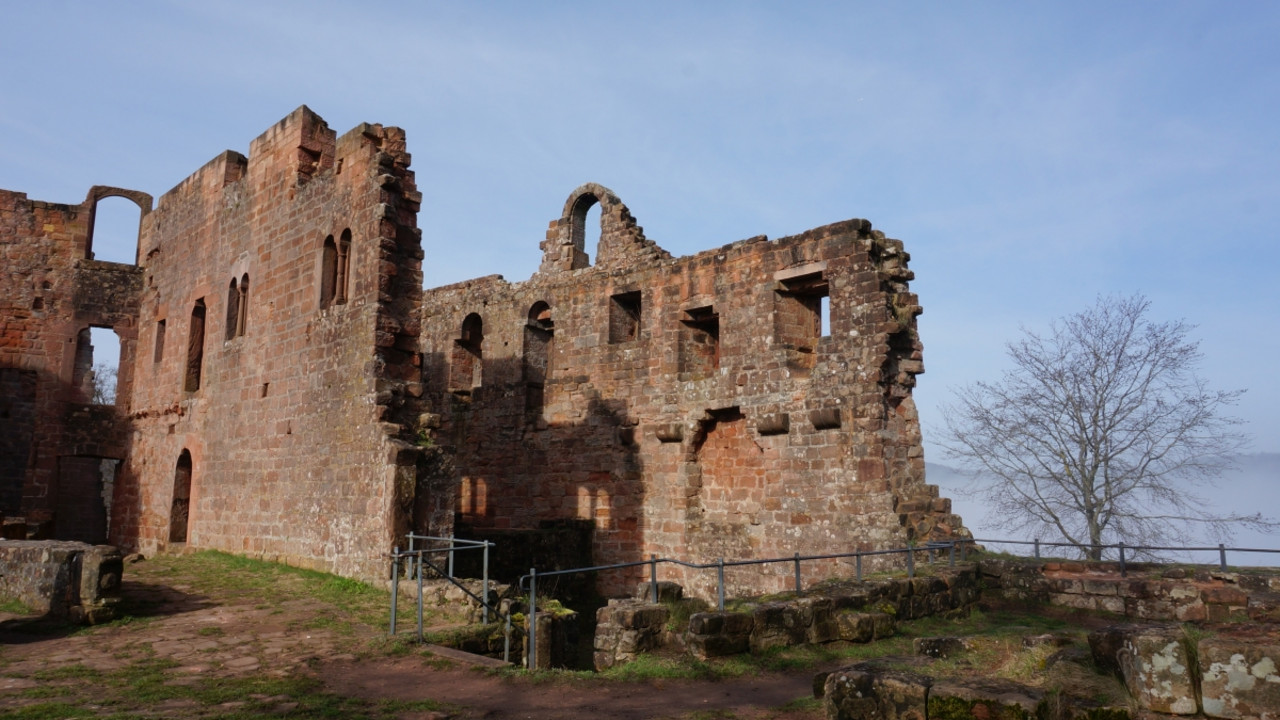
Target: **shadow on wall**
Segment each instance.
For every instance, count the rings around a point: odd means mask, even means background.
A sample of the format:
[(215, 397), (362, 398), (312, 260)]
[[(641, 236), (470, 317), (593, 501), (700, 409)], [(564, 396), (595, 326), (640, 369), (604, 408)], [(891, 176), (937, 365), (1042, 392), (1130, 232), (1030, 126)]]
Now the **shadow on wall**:
[[(116, 475), (124, 457), (127, 439), (126, 424), (114, 404), (94, 403), (86, 385), (70, 384), (47, 372), (0, 366), (0, 513), (5, 519), (4, 536), (9, 539), (60, 539), (99, 544), (107, 542)], [(53, 453), (33, 453), (37, 441), (58, 450)]]
[[(416, 514), (415, 527), (423, 528), (422, 518), (440, 514), (444, 500), (452, 500), (456, 536), (471, 539), (487, 539), (499, 544), (490, 570), (493, 577), (510, 582), (533, 567), (545, 570), (642, 560), (643, 537), (642, 514), (645, 492), (635, 421), (627, 416), (624, 401), (611, 401), (572, 379), (547, 379), (544, 366), (532, 366), (522, 357), (489, 360), (473, 356), (479, 362), (465, 373), (473, 384), (462, 388), (455, 374), (449, 378), (452, 389), (433, 396), (439, 413), (438, 454), (452, 456), (451, 468), (437, 462), (437, 473), (451, 473), (452, 492), (428, 495), (442, 500)], [(605, 573), (597, 588), (606, 595), (626, 589), (641, 576), (641, 571)], [(419, 490), (442, 486), (443, 477), (424, 480), (420, 473)], [(439, 355), (424, 359), (428, 369), (448, 366)], [(502, 382), (486, 378), (519, 379)]]

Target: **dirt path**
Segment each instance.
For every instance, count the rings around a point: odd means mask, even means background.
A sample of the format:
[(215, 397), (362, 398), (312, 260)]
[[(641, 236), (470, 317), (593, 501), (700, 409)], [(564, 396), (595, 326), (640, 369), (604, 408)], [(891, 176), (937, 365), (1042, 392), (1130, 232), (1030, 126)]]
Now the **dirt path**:
[(719, 681), (664, 680), (636, 682), (561, 676), (551, 680), (501, 675), (430, 655), (411, 645), (389, 642), (380, 623), (386, 594), (356, 597), (326, 594), (324, 580), (275, 571), (269, 578), (239, 562), (224, 568), (199, 555), (183, 558), (162, 557), (126, 568), (126, 620), (85, 630), (36, 625), (15, 616), (0, 616), (0, 717), (108, 717), (125, 714), (155, 717), (240, 718), (345, 716), (413, 720), (448, 718), (685, 718), (817, 720), (822, 714), (810, 700), (813, 669)]

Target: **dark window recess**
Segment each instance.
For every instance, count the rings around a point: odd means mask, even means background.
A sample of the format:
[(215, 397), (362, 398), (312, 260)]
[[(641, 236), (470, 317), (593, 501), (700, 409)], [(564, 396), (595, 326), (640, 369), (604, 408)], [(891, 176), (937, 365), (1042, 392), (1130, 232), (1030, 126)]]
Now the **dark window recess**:
[(640, 291), (634, 291), (611, 296), (609, 326), (609, 342), (614, 344), (629, 342), (638, 339), (641, 331), (642, 305), (642, 297)]
[(187, 348), (187, 359), (184, 380), (184, 390), (188, 392), (194, 392), (200, 389), (201, 381), (205, 331), (206, 309), (204, 299), (199, 299), (195, 303), (191, 314)]
[(155, 339), (155, 343), (153, 357), (153, 362), (158, 363), (162, 361), (164, 353), (166, 326), (166, 320), (162, 319), (156, 322)]
[(540, 301), (534, 304), (529, 311), (528, 320), (524, 329), (523, 372), (526, 385), (526, 414), (528, 420), (536, 420), (541, 414), (544, 405), (545, 385), (551, 373), (551, 358), (554, 345), (554, 325), (549, 304)]
[(706, 376), (719, 368), (720, 354), (719, 343), (720, 337), (719, 316), (711, 306), (687, 310), (681, 320), (682, 326), (679, 336), (679, 372), (695, 379)]
[(473, 313), (464, 318), (459, 339), (455, 339), (452, 354), (452, 362), (450, 378), (450, 390), (456, 392), (468, 392), (482, 384), (483, 322), (479, 314)]
[(230, 282), (228, 290), (225, 334), (225, 338), (228, 342), (238, 336), (237, 327), (240, 315), (240, 293), (238, 285), (238, 280), (233, 278)]
[(812, 367), (819, 337), (823, 337), (825, 324), (823, 317), (824, 301), (829, 295), (829, 284), (820, 272), (780, 281), (775, 289), (775, 335), (777, 342), (789, 352), (788, 363), (794, 367)]
[(190, 505), (191, 483), (193, 468), (192, 459), (189, 451), (184, 449), (181, 453), (176, 465), (171, 505), (169, 543), (185, 543), (188, 537), (190, 513)]

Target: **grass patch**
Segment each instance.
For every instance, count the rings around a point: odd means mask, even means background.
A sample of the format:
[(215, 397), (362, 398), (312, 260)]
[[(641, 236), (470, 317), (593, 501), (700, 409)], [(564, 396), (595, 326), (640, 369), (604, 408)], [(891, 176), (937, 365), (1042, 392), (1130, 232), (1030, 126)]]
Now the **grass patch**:
[(34, 610), (21, 601), (15, 598), (0, 599), (0, 612), (19, 615), (30, 615), (35, 613)]
[(68, 718), (92, 717), (96, 715), (92, 710), (85, 709), (69, 703), (57, 702), (50, 703), (38, 703), (19, 708), (7, 710), (5, 717), (11, 720), (62, 720)]
[(223, 628), (218, 626), (206, 626), (201, 628), (197, 631), (197, 635), (204, 637), (220, 637), (226, 634)]

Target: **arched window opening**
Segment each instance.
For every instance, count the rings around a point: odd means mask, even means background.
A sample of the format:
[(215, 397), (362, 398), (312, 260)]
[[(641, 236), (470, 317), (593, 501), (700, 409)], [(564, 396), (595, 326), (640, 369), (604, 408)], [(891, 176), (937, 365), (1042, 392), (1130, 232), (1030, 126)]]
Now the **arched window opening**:
[(337, 270), (335, 280), (335, 304), (343, 304), (347, 303), (349, 278), (350, 254), (352, 235), (350, 229), (343, 229), (337, 248)]
[(136, 264), (142, 209), (133, 201), (123, 197), (109, 196), (95, 201), (91, 214), (91, 223), (86, 251), (86, 258), (132, 265)]
[(246, 334), (247, 330), (247, 321), (249, 294), (249, 277), (247, 273), (240, 278), (239, 293), (239, 309), (236, 326), (237, 330), (237, 336), (242, 336)]
[(185, 543), (188, 538), (190, 515), (190, 506), (191, 484), (193, 469), (192, 459), (189, 450), (183, 449), (178, 459), (175, 470), (171, 505), (169, 543)]
[(247, 327), (248, 297), (249, 276), (246, 272), (239, 280), (234, 278), (230, 281), (228, 292), (226, 324), (226, 340), (228, 341), (246, 334)]
[(330, 307), (333, 303), (335, 298), (336, 278), (338, 263), (338, 253), (337, 246), (332, 235), (328, 235), (324, 241), (322, 254), (320, 308), (324, 309)]
[(206, 306), (202, 297), (196, 301), (191, 312), (187, 349), (187, 359), (184, 380), (184, 391), (193, 392), (199, 390), (201, 383), (205, 329)]
[(321, 293), (320, 305), (322, 309), (332, 306), (346, 303), (349, 295), (350, 258), (352, 235), (350, 229), (344, 229), (336, 243), (332, 235), (326, 237), (322, 250)]
[(160, 319), (156, 321), (155, 330), (155, 338), (153, 356), (153, 363), (159, 363), (163, 360), (166, 330), (166, 319)]
[(237, 330), (240, 314), (240, 292), (237, 278), (233, 278), (230, 282), (228, 289), (225, 334), (226, 341), (232, 340), (239, 334)]
[(120, 351), (120, 339), (110, 328), (91, 327), (83, 329), (78, 335), (72, 377), (73, 396), (77, 402), (105, 405), (115, 405), (117, 379)]
[(599, 239), (602, 234), (602, 213), (598, 199), (595, 195), (588, 193), (579, 197), (575, 202), (570, 215), (570, 237), (575, 253), (572, 265), (573, 269), (584, 268), (590, 266), (590, 257), (586, 250), (586, 238), (589, 233), (587, 228), (595, 228), (591, 233), (595, 239), (595, 247), (599, 253)]
[(539, 301), (532, 306), (528, 314), (528, 320), (524, 329), (523, 372), (526, 385), (526, 414), (531, 421), (541, 415), (545, 400), (545, 385), (551, 374), (551, 360), (554, 344), (554, 326), (550, 306), (545, 302)]
[(479, 314), (473, 313), (464, 318), (459, 339), (455, 339), (452, 355), (452, 365), (450, 379), (450, 389), (455, 392), (468, 392), (481, 385), (482, 378), (483, 336), (483, 322)]

